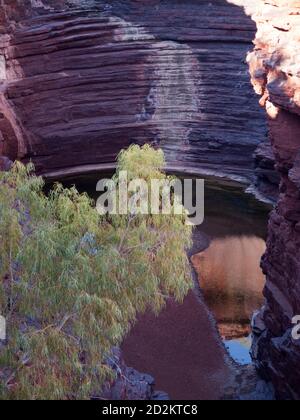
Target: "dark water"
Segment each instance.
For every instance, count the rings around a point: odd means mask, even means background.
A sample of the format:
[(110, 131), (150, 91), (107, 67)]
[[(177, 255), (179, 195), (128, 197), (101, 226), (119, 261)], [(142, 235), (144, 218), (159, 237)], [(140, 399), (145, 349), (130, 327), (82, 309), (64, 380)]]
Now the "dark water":
[(219, 186), (207, 181), (206, 186), (205, 219), (204, 224), (197, 228), (194, 233), (194, 249), (198, 251), (192, 258), (193, 264), (199, 276), (199, 283), (207, 304), (212, 312), (218, 324), (220, 334), (232, 358), (239, 363), (246, 364), (251, 362), (249, 351), (251, 345), (250, 332), (250, 321), (253, 313), (261, 307), (263, 303), (262, 291), (266, 280), (260, 268), (260, 261), (265, 249), (265, 242), (267, 231), (267, 222), (270, 208), (257, 202), (254, 198), (244, 193), (241, 189), (233, 185)]
[[(220, 184), (211, 178), (205, 182), (205, 222), (194, 230), (194, 250), (192, 260), (194, 266), (199, 276), (199, 283), (206, 302), (217, 322), (220, 334), (232, 358), (243, 365), (251, 362), (249, 352), (251, 344), (250, 333), (250, 321), (253, 313), (261, 307), (263, 303), (262, 292), (265, 280), (260, 267), (260, 260), (265, 248), (265, 241), (267, 233), (267, 223), (270, 207), (260, 203), (251, 196), (244, 193), (243, 188), (234, 183), (230, 182)], [(98, 179), (93, 176), (70, 181), (67, 185), (76, 184), (79, 190), (87, 192), (93, 198), (97, 198), (95, 187)]]

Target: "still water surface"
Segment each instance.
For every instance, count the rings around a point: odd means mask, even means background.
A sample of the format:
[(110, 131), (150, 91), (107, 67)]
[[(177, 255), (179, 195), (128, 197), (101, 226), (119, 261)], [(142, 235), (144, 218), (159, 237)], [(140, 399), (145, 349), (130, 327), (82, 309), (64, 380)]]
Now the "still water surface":
[(242, 364), (246, 364), (251, 362), (249, 351), (251, 345), (250, 330), (250, 321), (253, 313), (263, 305), (263, 291), (265, 279), (260, 267), (260, 261), (266, 247), (265, 243), (268, 213), (270, 209), (266, 206), (259, 203), (233, 186), (221, 187), (207, 182), (206, 189), (205, 218), (204, 224), (195, 230), (194, 239), (200, 251), (192, 257), (192, 262), (199, 277), (199, 283), (205, 299), (217, 322), (220, 334), (230, 354), (235, 361)]
[[(260, 260), (265, 250), (265, 241), (267, 234), (267, 223), (270, 207), (260, 203), (251, 196), (244, 193), (242, 188), (230, 182), (220, 184), (211, 178), (205, 182), (205, 222), (194, 230), (194, 254), (192, 258), (192, 262), (199, 278), (199, 284), (207, 305), (217, 321), (219, 332), (232, 358), (239, 363), (246, 364), (251, 362), (249, 352), (251, 344), (250, 333), (250, 321), (253, 313), (261, 307), (263, 303), (262, 291), (266, 280), (260, 268)], [(95, 191), (96, 179), (92, 176), (91, 179), (84, 178), (75, 182), (71, 181), (69, 185), (75, 183), (79, 190), (88, 192), (91, 197), (98, 198)], [(185, 316), (183, 304), (182, 316)]]

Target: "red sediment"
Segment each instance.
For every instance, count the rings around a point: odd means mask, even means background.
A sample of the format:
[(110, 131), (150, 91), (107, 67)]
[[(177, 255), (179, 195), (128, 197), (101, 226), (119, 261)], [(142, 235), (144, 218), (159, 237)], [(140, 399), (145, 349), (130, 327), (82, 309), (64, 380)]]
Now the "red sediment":
[(171, 399), (178, 400), (219, 400), (222, 396), (222, 391), (230, 376), (230, 370), (225, 361), (225, 351), (217, 334), (206, 308), (192, 290), (181, 305), (172, 300), (168, 302), (166, 309), (157, 317), (151, 312), (141, 316), (122, 346), (124, 357), (127, 365), (131, 366), (142, 372), (146, 372), (152, 375), (156, 381), (156, 389), (162, 390), (170, 395)]

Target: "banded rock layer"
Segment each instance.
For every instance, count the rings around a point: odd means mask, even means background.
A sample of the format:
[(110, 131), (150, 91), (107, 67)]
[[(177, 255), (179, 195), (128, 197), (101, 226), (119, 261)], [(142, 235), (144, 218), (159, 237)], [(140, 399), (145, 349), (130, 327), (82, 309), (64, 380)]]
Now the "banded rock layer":
[(269, 119), (270, 135), (275, 156), (277, 169), (281, 177), (280, 200), (271, 217), (266, 255), (263, 260), (263, 268), (267, 276), (267, 281), (265, 289), (266, 305), (254, 321), (254, 330), (256, 338), (253, 348), (253, 354), (258, 369), (267, 379), (272, 381), (276, 389), (277, 395), (280, 399), (300, 399), (300, 341), (292, 339), (292, 318), (300, 313), (300, 63), (299, 59), (300, 47), (300, 0), (269, 0), (261, 2), (260, 12), (255, 15), (258, 28), (254, 52), (249, 56), (249, 60), (254, 87), (261, 98), (261, 105), (265, 106)]
[[(245, 57), (255, 33), (255, 24), (242, 8), (223, 0), (190, 0), (183, 2), (178, 0), (74, 1), (47, 0), (18, 2), (13, 7), (8, 0), (2, 0), (2, 11), (0, 15), (0, 81), (0, 153), (12, 158), (32, 159), (39, 173), (57, 172), (61, 175), (75, 168), (81, 173), (86, 165), (112, 164), (120, 150), (133, 142), (140, 143), (151, 142), (164, 148), (170, 166), (238, 176), (254, 180), (254, 164), (253, 155), (258, 144), (266, 140), (265, 118), (258, 105), (250, 84)], [(258, 157), (259, 176), (264, 178), (268, 171), (265, 160)]]

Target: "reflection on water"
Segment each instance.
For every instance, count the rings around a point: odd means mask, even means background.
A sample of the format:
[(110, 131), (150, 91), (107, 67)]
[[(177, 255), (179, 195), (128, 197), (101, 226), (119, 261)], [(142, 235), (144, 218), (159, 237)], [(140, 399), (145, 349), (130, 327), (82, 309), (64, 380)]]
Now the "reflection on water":
[(239, 339), (225, 340), (224, 341), (225, 345), (229, 353), (236, 362), (242, 365), (250, 364), (251, 363), (251, 359), (249, 349), (251, 348), (252, 340), (250, 335), (247, 336)]
[[(193, 262), (198, 273), (200, 284), (207, 302), (218, 323), (220, 332), (231, 356), (240, 363), (250, 363), (249, 349), (251, 342), (249, 337), (250, 327), (250, 320), (254, 311), (260, 308), (263, 302), (262, 293), (264, 282), (264, 277), (260, 269), (260, 259), (265, 249), (265, 242), (267, 231), (267, 223), (270, 206), (260, 203), (251, 196), (244, 193), (244, 188), (230, 181), (224, 181), (220, 184), (214, 179), (207, 178), (205, 182), (205, 222), (194, 230), (194, 252)], [(103, 174), (98, 177), (93, 176), (75, 180), (69, 180), (66, 186), (75, 184), (80, 191), (89, 193), (92, 198), (98, 198), (94, 188), (98, 180), (104, 177), (110, 177)], [(133, 349), (134, 360), (136, 360), (136, 348)], [(139, 342), (139, 347), (146, 343)], [(145, 350), (140, 352), (145, 356)], [(168, 325), (165, 331), (169, 331)], [(156, 373), (156, 377), (160, 375)]]
[(200, 285), (206, 300), (218, 323), (220, 333), (224, 340), (231, 354), (234, 354), (235, 359), (242, 363), (250, 363), (249, 348), (251, 343), (248, 338), (250, 333), (250, 320), (254, 311), (261, 307), (263, 303), (262, 291), (264, 286), (265, 279), (260, 267), (260, 260), (265, 250), (265, 240), (255, 236), (242, 235), (240, 236), (228, 236), (212, 240), (208, 249), (192, 257), (192, 262), (199, 276)]
[(233, 184), (221, 185), (207, 180), (205, 192), (205, 223), (194, 230), (194, 241), (193, 254), (198, 254), (192, 259), (199, 276), (200, 285), (207, 303), (219, 325), (220, 333), (229, 352), (233, 359), (242, 364), (251, 362), (249, 352), (251, 341), (249, 336), (250, 330), (250, 321), (253, 313), (261, 307), (263, 303), (262, 291), (265, 280), (260, 268), (260, 260), (265, 248), (265, 241), (267, 233), (267, 221), (271, 206), (260, 203), (250, 195), (244, 193), (243, 189)]

